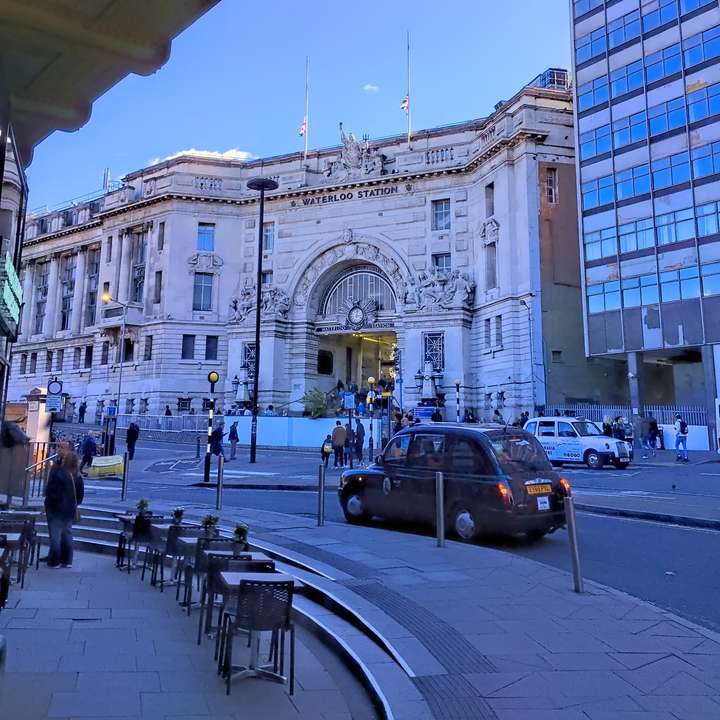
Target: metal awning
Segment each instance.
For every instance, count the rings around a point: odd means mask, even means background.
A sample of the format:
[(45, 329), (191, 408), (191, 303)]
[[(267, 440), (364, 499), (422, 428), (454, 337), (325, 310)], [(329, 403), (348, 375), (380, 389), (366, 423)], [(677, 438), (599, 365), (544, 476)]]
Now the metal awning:
[(130, 73), (149, 75), (163, 65), (169, 57), (171, 40), (219, 0), (58, 0), (3, 0), (0, 27), (0, 111), (9, 111), (21, 160), (26, 166), (31, 161), (34, 146), (57, 129), (74, 131), (88, 121), (94, 100)]

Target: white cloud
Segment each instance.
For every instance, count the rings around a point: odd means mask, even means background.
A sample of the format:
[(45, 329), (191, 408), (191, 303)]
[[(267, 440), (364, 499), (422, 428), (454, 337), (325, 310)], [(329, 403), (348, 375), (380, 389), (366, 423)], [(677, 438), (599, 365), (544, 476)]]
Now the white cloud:
[(183, 156), (190, 156), (202, 158), (207, 158), (244, 161), (256, 158), (252, 153), (235, 148), (227, 150), (223, 152), (204, 150), (199, 150), (192, 148), (179, 151), (173, 154), (163, 158), (157, 157), (150, 160), (149, 165), (153, 165)]
[(370, 83), (366, 83), (363, 87), (362, 89), (366, 92), (375, 93), (379, 92), (380, 90), (379, 86)]

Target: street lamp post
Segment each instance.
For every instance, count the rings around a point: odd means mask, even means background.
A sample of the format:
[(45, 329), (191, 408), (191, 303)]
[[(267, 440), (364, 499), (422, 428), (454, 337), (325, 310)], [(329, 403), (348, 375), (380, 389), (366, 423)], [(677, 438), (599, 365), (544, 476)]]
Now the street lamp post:
[(204, 465), (204, 471), (203, 482), (210, 482), (211, 451), (211, 439), (213, 428), (213, 424), (215, 404), (215, 385), (219, 380), (219, 374), (215, 371), (210, 371), (207, 377), (210, 387), (210, 399), (208, 413), (207, 438), (207, 444)]
[(117, 422), (120, 411), (120, 400), (122, 385), (123, 368), (125, 359), (125, 350), (124, 346), (126, 330), (126, 315), (128, 304), (113, 300), (109, 293), (103, 293), (100, 298), (104, 304), (114, 302), (122, 307), (121, 333), (118, 353), (119, 367), (118, 385), (116, 396), (116, 409), (115, 426), (108, 444), (109, 449), (111, 454), (114, 453)]
[(460, 381), (461, 380), (457, 379), (454, 381), (456, 393), (456, 420), (459, 424), (460, 420)]
[(260, 191), (259, 218), (257, 255), (256, 286), (255, 344), (255, 365), (253, 381), (252, 415), (250, 451), (250, 463), (256, 463), (257, 429), (260, 362), (260, 333), (261, 311), (262, 253), (265, 192), (277, 189), (279, 183), (269, 178), (258, 177), (250, 179), (247, 184), (248, 189)]
[(371, 375), (368, 379), (369, 389), (367, 397), (369, 414), (370, 418), (370, 429), (371, 439), (373, 436), (374, 402), (375, 394), (373, 388), (375, 382), (375, 378)]

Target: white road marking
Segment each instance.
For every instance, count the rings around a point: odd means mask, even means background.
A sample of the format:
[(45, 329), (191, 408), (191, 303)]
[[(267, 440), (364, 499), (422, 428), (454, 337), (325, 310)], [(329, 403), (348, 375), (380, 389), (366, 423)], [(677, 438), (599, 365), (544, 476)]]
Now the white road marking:
[[(270, 472), (254, 471), (230, 470), (224, 470), (224, 477), (233, 476), (277, 476), (281, 473)], [(189, 472), (183, 475), (190, 476), (205, 477), (203, 472)]]

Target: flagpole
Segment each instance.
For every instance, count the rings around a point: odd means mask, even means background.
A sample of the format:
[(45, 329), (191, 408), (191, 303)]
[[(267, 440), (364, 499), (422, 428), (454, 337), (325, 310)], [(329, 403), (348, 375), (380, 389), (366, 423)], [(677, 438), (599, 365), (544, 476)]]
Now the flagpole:
[(308, 148), (308, 136), (309, 124), (308, 120), (309, 104), (309, 56), (306, 56), (305, 92), (305, 116), (304, 114), (305, 122), (304, 145), (304, 162), (307, 162)]
[(411, 137), (411, 114), (410, 91), (410, 50), (409, 29), (407, 32), (407, 91), (408, 105), (406, 114), (407, 118), (407, 139), (408, 147), (410, 147)]

